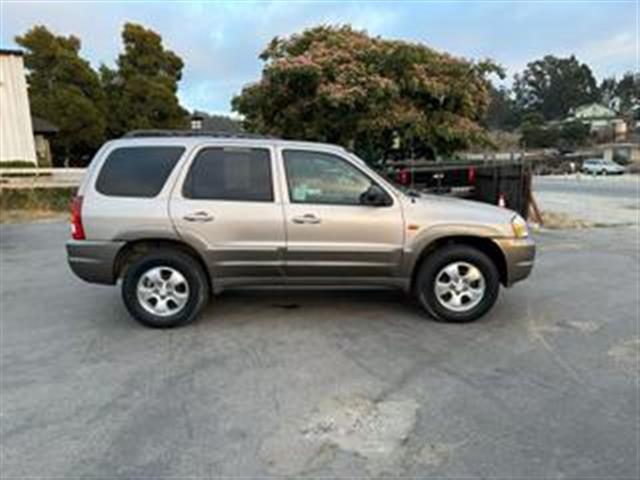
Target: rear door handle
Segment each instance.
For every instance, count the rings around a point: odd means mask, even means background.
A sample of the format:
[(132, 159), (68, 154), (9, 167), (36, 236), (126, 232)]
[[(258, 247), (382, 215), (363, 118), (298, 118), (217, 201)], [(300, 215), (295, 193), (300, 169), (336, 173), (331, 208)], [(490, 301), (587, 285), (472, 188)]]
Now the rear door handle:
[(316, 216), (317, 215), (311, 214), (305, 214), (305, 215), (293, 217), (292, 219), (293, 223), (300, 224), (317, 224), (321, 223), (321, 219)]
[(193, 222), (211, 222), (215, 218), (208, 213), (204, 211), (198, 211), (186, 215), (182, 218), (186, 221)]

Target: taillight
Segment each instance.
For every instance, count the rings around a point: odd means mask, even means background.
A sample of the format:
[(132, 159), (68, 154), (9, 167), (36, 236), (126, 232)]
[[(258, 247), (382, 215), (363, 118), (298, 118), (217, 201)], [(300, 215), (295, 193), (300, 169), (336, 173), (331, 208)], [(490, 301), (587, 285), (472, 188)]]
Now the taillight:
[(476, 176), (476, 169), (473, 167), (472, 167), (468, 169), (468, 182), (470, 185), (474, 185), (475, 184)]
[(71, 212), (70, 220), (71, 224), (71, 233), (72, 239), (77, 240), (85, 240), (85, 234), (82, 222), (81, 212), (83, 196), (75, 196), (71, 202), (70, 208)]
[(402, 185), (405, 186), (409, 185), (411, 180), (410, 175), (408, 170), (403, 168), (398, 172), (397, 177), (397, 182)]

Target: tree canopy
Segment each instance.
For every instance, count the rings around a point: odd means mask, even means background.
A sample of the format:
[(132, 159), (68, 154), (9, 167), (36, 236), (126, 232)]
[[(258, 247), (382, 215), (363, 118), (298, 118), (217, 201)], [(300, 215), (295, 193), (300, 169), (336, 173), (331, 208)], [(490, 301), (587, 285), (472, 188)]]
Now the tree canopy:
[(394, 138), (398, 137), (405, 150), (410, 148), (420, 155), (444, 154), (489, 140), (479, 122), (489, 102), (489, 87), (488, 74), (502, 70), (490, 61), (475, 63), (437, 52), (421, 44), (382, 39), (346, 26), (319, 26), (286, 38), (274, 38), (260, 56), (264, 63), (261, 79), (257, 83), (247, 86), (232, 101), (232, 108), (244, 116), (247, 130), (286, 137), (331, 142), (354, 148), (369, 161), (378, 158), (393, 147)]
[(502, 130), (506, 131), (511, 130), (518, 126), (521, 120), (521, 116), (512, 97), (511, 92), (507, 87), (496, 87), (492, 85), (490, 88), (490, 100), (483, 119), (482, 124), (491, 130)]
[[(494, 87), (489, 80), (492, 74), (504, 77), (503, 69), (491, 61), (476, 62), (442, 53), (421, 44), (375, 37), (347, 26), (318, 26), (284, 38), (275, 37), (258, 57), (263, 61), (262, 76), (232, 99), (232, 108), (244, 117), (243, 126), (250, 131), (291, 138), (337, 143), (355, 150), (368, 161), (409, 156), (432, 158), (449, 155), (456, 151), (491, 144), (487, 130), (521, 130), (527, 145), (547, 145), (560, 140), (577, 145), (586, 140), (585, 129), (575, 124), (562, 129), (544, 123), (564, 119), (571, 109), (590, 102), (603, 102), (627, 117), (640, 117), (640, 76), (629, 72), (619, 78), (605, 78), (598, 86), (589, 67), (572, 56), (561, 58), (549, 55), (529, 63), (523, 72), (515, 75), (512, 89)], [(56, 35), (43, 26), (35, 26), (15, 39), (24, 48), (32, 113), (57, 125), (60, 133), (51, 140), (56, 165), (68, 159), (82, 165), (105, 140), (135, 129), (188, 129), (188, 112), (180, 106), (177, 92), (183, 69), (183, 59), (165, 47), (159, 34), (138, 24), (126, 23), (122, 31), (123, 49), (112, 67), (102, 65), (98, 73), (80, 56), (81, 43), (77, 37)], [(206, 129), (236, 131), (242, 128), (236, 120), (202, 114)]]
[(610, 106), (624, 114), (633, 113), (632, 109), (640, 107), (640, 75), (627, 72), (619, 81), (614, 77), (605, 78), (602, 82), (600, 88), (603, 93), (603, 97)]
[(105, 97), (100, 84), (98, 76), (87, 61), (81, 58), (79, 54), (81, 43), (79, 39), (73, 36), (66, 37), (54, 35), (45, 26), (35, 26), (23, 35), (16, 37), (16, 42), (26, 50), (24, 58), (28, 81), (31, 110), (33, 114), (53, 122), (59, 129), (59, 134), (52, 140), (52, 148), (58, 160), (81, 157), (93, 153), (104, 140), (105, 128)]
[(100, 70), (102, 83), (107, 97), (108, 132), (110, 136), (118, 136), (130, 130), (150, 128), (183, 128), (187, 126), (188, 112), (181, 107), (177, 95), (178, 83), (182, 77), (183, 61), (173, 52), (164, 48), (160, 35), (140, 25), (128, 23), (124, 27), (122, 34), (124, 50), (117, 59), (117, 68), (113, 70), (103, 65)]
[(524, 71), (520, 74), (515, 76), (514, 91), (518, 108), (524, 112), (535, 112), (540, 113), (548, 120), (560, 119), (566, 116), (570, 110), (586, 103), (599, 101), (600, 93), (595, 79), (588, 65), (581, 63), (573, 56), (566, 58), (560, 58), (549, 55), (541, 59), (529, 63)]

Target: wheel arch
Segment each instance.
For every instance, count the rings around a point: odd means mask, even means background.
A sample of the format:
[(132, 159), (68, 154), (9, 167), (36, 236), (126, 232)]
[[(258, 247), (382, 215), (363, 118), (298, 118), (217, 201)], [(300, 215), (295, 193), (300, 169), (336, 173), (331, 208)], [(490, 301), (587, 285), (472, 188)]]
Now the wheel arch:
[(418, 273), (422, 265), (429, 257), (433, 253), (444, 246), (451, 245), (464, 245), (472, 247), (486, 254), (492, 260), (498, 271), (500, 282), (503, 286), (508, 284), (508, 270), (506, 257), (501, 249), (492, 239), (480, 236), (466, 235), (452, 235), (438, 238), (432, 241), (423, 247), (415, 262), (411, 271), (411, 291), (413, 291)]
[(118, 252), (114, 264), (114, 278), (117, 279), (121, 278), (130, 264), (138, 258), (147, 253), (155, 249), (165, 248), (177, 250), (190, 256), (198, 263), (203, 270), (207, 279), (209, 290), (211, 291), (213, 287), (210, 272), (201, 254), (193, 247), (187, 243), (179, 240), (159, 238), (145, 238), (143, 239), (138, 239), (127, 242)]

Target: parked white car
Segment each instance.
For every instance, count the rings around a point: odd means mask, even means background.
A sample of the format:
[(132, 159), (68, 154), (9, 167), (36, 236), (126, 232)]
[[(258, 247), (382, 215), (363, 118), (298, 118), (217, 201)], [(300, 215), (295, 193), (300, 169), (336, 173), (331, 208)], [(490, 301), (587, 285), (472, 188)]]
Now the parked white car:
[(599, 174), (605, 175), (610, 174), (623, 174), (626, 172), (626, 168), (610, 160), (600, 159), (588, 159), (583, 162), (582, 169), (584, 173), (596, 175)]

